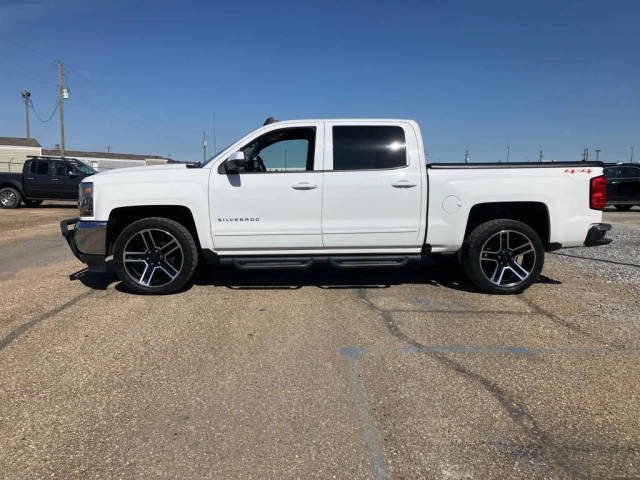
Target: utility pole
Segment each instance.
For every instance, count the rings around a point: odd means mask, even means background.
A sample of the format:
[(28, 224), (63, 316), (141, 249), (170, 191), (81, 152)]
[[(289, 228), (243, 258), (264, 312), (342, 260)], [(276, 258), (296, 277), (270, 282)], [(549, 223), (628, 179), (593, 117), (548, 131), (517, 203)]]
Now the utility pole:
[(203, 165), (206, 161), (206, 153), (207, 147), (206, 136), (206, 132), (207, 131), (203, 130)]
[(601, 151), (601, 149), (595, 149), (596, 155), (596, 161), (599, 161), (599, 155)]
[(510, 153), (510, 145), (507, 145), (507, 155), (506, 162), (509, 163)]
[(634, 151), (634, 147), (632, 146), (629, 148), (631, 149), (631, 153), (630, 162), (633, 163)]
[(26, 129), (26, 138), (30, 138), (29, 117), (29, 110), (28, 112), (29, 104), (29, 99), (31, 94), (29, 91), (25, 90), (22, 93), (22, 98), (24, 98), (25, 106)]
[(467, 163), (468, 163), (469, 157), (469, 150), (467, 149), (466, 148), (465, 153), (464, 162)]
[(539, 163), (542, 163), (543, 159), (543, 150), (540, 150), (539, 153)]
[(214, 151), (214, 155), (219, 152), (217, 150), (216, 133), (216, 115), (214, 110), (213, 115), (213, 137)]
[(111, 147), (109, 146), (104, 147), (106, 148), (107, 153), (111, 153), (110, 152)]
[(63, 69), (61, 61), (58, 61), (59, 72), (58, 79), (59, 101), (60, 130), (60, 143), (61, 157), (65, 158), (65, 148), (64, 125), (63, 100), (64, 98), (63, 77)]
[(582, 161), (584, 162), (588, 161), (588, 148), (584, 148), (586, 149), (583, 149), (583, 156)]

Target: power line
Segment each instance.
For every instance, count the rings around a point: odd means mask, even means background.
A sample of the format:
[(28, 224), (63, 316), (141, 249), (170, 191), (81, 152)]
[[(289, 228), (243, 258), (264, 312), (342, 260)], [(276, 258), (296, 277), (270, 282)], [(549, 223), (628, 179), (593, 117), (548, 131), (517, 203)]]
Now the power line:
[(32, 100), (29, 100), (29, 105), (31, 109), (39, 120), (44, 123), (48, 122), (52, 119), (58, 108), (58, 104), (57, 103), (53, 110), (49, 116), (46, 120), (42, 119), (36, 110)]

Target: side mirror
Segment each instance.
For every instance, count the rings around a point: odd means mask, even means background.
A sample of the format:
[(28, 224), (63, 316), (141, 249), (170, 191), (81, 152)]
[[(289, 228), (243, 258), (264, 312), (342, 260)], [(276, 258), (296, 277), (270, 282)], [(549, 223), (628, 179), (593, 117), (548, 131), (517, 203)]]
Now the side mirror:
[(231, 174), (236, 174), (245, 170), (246, 162), (244, 152), (240, 151), (230, 153), (229, 157), (224, 163), (225, 172)]

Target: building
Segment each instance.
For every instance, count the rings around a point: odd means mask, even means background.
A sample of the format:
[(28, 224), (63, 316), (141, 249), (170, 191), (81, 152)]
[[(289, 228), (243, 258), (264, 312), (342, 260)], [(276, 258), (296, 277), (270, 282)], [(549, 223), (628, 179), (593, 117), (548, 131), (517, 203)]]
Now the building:
[[(155, 155), (98, 152), (65, 150), (65, 157), (77, 159), (89, 165), (99, 172), (119, 168), (158, 165), (174, 162), (170, 159)], [(30, 156), (61, 156), (61, 151), (57, 149), (43, 149), (37, 140), (33, 138), (0, 137), (0, 172), (21, 172), (23, 163)]]
[[(79, 151), (71, 150), (64, 150), (67, 157), (74, 158), (89, 165), (99, 172), (119, 168), (146, 166), (167, 164), (174, 161), (167, 158), (159, 156), (151, 155), (116, 153)], [(42, 149), (42, 156), (60, 156), (62, 151), (55, 149)]]
[(0, 137), (0, 172), (22, 172), (22, 165), (29, 155), (41, 155), (41, 146), (36, 139), (32, 138), (6, 137)]

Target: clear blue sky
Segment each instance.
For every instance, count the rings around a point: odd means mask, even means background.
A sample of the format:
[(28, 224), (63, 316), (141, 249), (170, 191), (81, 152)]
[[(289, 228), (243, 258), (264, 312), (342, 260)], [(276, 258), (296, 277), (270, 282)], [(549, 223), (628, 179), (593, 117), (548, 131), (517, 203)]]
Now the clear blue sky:
[[(506, 157), (506, 145), (511, 144), (511, 160), (537, 159), (539, 149), (544, 149), (546, 157), (561, 160), (580, 160), (583, 147), (601, 148), (605, 160), (628, 160), (631, 144), (640, 159), (640, 1), (406, 1), (379, 2), (321, 1), (204, 2), (45, 0), (0, 0), (0, 136), (24, 136), (24, 107), (19, 92), (29, 88), (38, 114), (47, 117), (55, 105), (58, 57), (70, 72), (67, 81), (72, 96), (65, 104), (66, 148), (102, 150), (109, 144), (113, 151), (167, 155), (184, 160), (201, 160), (201, 132), (204, 127), (211, 135), (213, 111), (217, 118), (217, 143), (219, 148), (261, 124), (268, 115), (281, 119), (320, 117), (411, 117), (420, 123), (431, 161), (460, 161), (468, 147), (472, 161), (495, 161)], [(57, 114), (50, 123), (42, 123), (32, 116), (32, 135), (48, 148), (59, 141)]]

